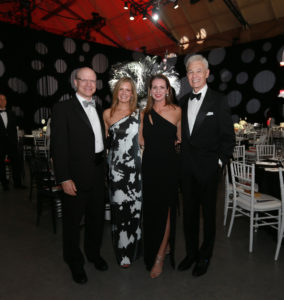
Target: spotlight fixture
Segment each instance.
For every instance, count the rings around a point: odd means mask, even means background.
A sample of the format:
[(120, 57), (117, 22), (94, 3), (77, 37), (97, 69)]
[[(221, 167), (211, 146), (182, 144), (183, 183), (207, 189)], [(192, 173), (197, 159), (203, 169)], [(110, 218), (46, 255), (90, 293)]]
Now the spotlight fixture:
[(130, 15), (129, 19), (132, 21), (135, 19), (133, 14), (130, 10)]
[(175, 0), (173, 6), (174, 9), (177, 9), (179, 7), (178, 0)]
[(159, 20), (159, 11), (158, 7), (154, 7), (152, 11), (152, 19), (155, 21)]
[(143, 12), (143, 17), (142, 18), (143, 20), (147, 20), (147, 12)]
[(128, 10), (128, 2), (124, 2), (124, 9), (127, 10)]

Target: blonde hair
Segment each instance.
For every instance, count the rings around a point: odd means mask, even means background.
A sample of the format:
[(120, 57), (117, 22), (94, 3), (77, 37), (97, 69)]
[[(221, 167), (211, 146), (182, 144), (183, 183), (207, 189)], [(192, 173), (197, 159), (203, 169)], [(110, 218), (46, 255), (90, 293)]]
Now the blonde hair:
[(118, 93), (120, 88), (123, 83), (128, 82), (130, 83), (132, 91), (132, 94), (129, 105), (130, 107), (130, 111), (131, 113), (135, 111), (137, 107), (137, 93), (135, 84), (133, 80), (129, 77), (124, 77), (120, 79), (119, 79), (115, 85), (113, 93), (113, 98), (110, 112), (110, 116), (112, 116), (117, 107), (119, 102), (118, 97)]
[(173, 99), (172, 89), (168, 78), (165, 75), (161, 74), (158, 74), (151, 76), (148, 86), (148, 94), (147, 103), (144, 112), (146, 114), (148, 114), (153, 107), (154, 101), (154, 100), (151, 95), (151, 90), (153, 81), (156, 79), (161, 79), (165, 81), (168, 92), (166, 95), (165, 100), (166, 105), (169, 105), (174, 106)]

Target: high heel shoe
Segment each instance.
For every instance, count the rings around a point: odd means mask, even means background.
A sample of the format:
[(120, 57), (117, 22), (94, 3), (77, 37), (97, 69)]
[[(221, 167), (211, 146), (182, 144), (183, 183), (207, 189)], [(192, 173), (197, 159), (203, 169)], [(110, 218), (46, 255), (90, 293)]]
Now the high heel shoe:
[(150, 273), (150, 277), (152, 278), (156, 278), (160, 276), (163, 270), (164, 257), (159, 255), (157, 255), (154, 265), (152, 268), (151, 272)]

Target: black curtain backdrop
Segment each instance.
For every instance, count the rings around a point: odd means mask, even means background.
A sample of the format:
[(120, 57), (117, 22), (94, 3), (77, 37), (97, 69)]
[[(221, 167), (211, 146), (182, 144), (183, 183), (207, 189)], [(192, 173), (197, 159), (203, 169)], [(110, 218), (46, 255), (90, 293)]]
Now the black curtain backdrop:
[[(73, 86), (74, 70), (80, 67), (89, 66), (96, 71), (98, 79), (96, 96), (104, 107), (109, 107), (111, 100), (111, 94), (108, 84), (110, 67), (118, 62), (130, 62), (144, 57), (143, 53), (135, 52), (85, 41), (68, 38), (0, 22), (0, 92), (6, 95), (8, 102), (8, 107), (12, 107), (18, 118), (19, 126), (27, 132), (42, 125), (40, 120), (49, 118), (52, 106), (55, 102), (67, 99), (74, 91)], [(207, 82), (212, 88), (228, 95), (229, 104), (232, 110), (234, 123), (245, 118), (251, 122), (264, 123), (268, 112), (272, 112), (278, 123), (283, 120), (283, 98), (277, 97), (280, 89), (284, 89), (284, 68), (279, 66), (284, 48), (284, 41), (283, 36), (274, 38), (226, 48), (218, 48), (202, 54), (208, 59), (210, 66), (210, 76)], [(168, 59), (167, 63), (175, 66), (181, 80), (181, 91), (177, 96), (177, 100), (190, 91), (186, 76), (185, 63), (189, 55)]]

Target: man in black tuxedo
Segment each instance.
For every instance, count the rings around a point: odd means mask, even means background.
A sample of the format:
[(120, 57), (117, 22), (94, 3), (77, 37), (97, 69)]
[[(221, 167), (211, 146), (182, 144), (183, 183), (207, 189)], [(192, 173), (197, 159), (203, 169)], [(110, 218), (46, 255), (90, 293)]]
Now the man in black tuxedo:
[(92, 69), (86, 67), (79, 69), (76, 73), (74, 83), (77, 90), (76, 94), (69, 100), (57, 103), (54, 107), (51, 118), (51, 150), (57, 182), (61, 184), (64, 192), (63, 203), (63, 258), (70, 268), (74, 281), (81, 284), (87, 282), (87, 276), (84, 269), (84, 257), (79, 247), (80, 235), (80, 227), (81, 221), (84, 215), (84, 251), (87, 258), (90, 262), (93, 262), (96, 268), (102, 271), (107, 270), (108, 266), (104, 259), (100, 255), (100, 250), (103, 232), (105, 204), (104, 190), (104, 170), (105, 166), (104, 135), (104, 124), (102, 118), (102, 112), (100, 106), (92, 99), (96, 89), (96, 74)]
[[(220, 171), (226, 164), (232, 153), (235, 143), (235, 139), (232, 120), (226, 97), (210, 89), (207, 85), (206, 80), (209, 75), (208, 62), (202, 55), (193, 55), (188, 60), (186, 64), (188, 82), (194, 91), (181, 99), (182, 113), (181, 177), (183, 200), (183, 217), (186, 251), (186, 256), (177, 269), (183, 271), (188, 269), (195, 263), (193, 271), (193, 276), (200, 276), (206, 273), (212, 254), (215, 240), (216, 222), (216, 202), (218, 182)], [(200, 206), (203, 214), (203, 242), (199, 248)]]
[(21, 163), (20, 158), (18, 152), (18, 141), (16, 123), (16, 118), (12, 111), (6, 110), (7, 101), (5, 95), (1, 94), (0, 97), (0, 180), (2, 184), (4, 190), (9, 190), (9, 185), (6, 176), (5, 164), (5, 160), (6, 154), (11, 161), (12, 169), (13, 181), (15, 188), (23, 188), (21, 181)]

